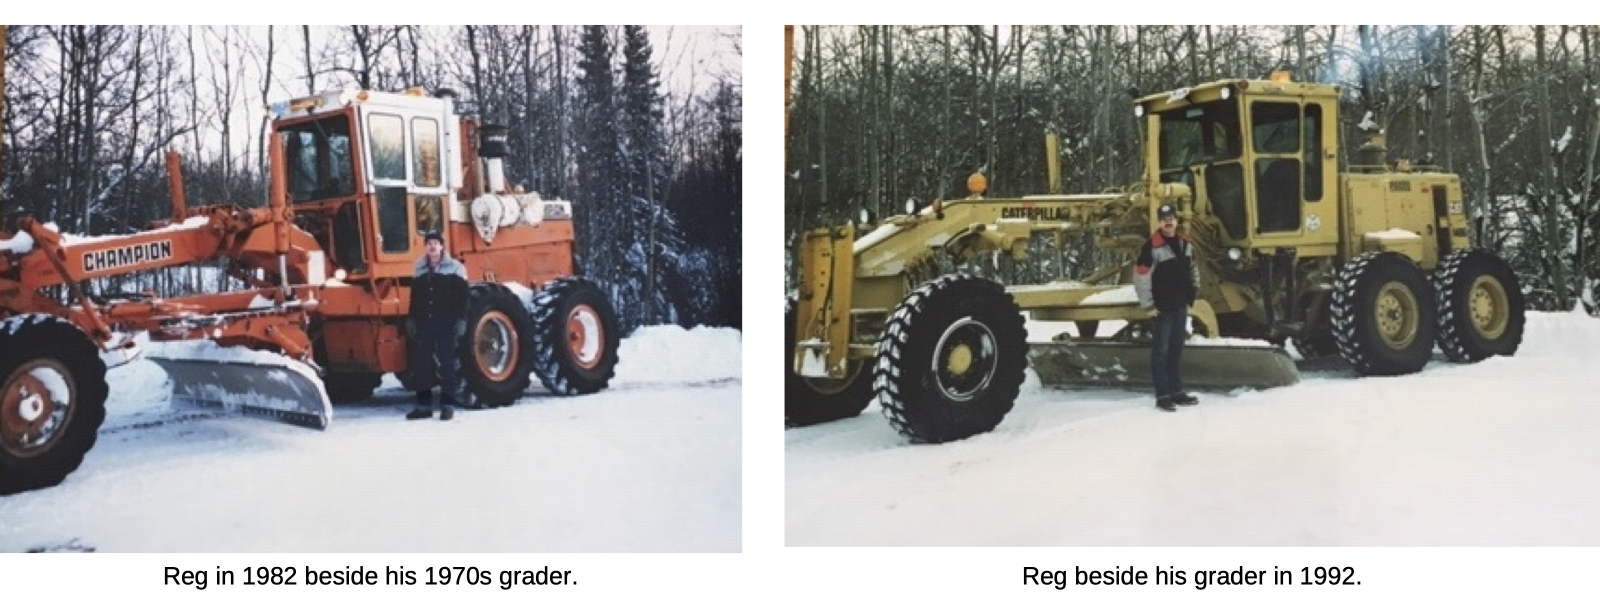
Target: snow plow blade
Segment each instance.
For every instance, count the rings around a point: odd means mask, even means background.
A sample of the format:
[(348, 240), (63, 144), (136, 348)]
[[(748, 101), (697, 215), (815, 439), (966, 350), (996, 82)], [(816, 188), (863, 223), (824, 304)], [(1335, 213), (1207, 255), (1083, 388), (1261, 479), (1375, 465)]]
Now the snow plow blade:
[(244, 415), (322, 430), (326, 428), (332, 419), (332, 406), (319, 378), (288, 365), (256, 362), (240, 363), (222, 361), (158, 357), (146, 357), (166, 371), (172, 383), (172, 398), (205, 408), (220, 408), (227, 411), (237, 410)]
[[(1030, 362), (1043, 385), (1050, 386), (1116, 386), (1148, 389), (1152, 384), (1149, 344), (1113, 341), (1064, 342), (1030, 343)], [(1191, 388), (1228, 389), (1246, 387), (1261, 389), (1292, 385), (1298, 382), (1298, 372), (1291, 357), (1279, 348), (1269, 347), (1186, 344), (1183, 349), (1182, 377), (1185, 386)]]

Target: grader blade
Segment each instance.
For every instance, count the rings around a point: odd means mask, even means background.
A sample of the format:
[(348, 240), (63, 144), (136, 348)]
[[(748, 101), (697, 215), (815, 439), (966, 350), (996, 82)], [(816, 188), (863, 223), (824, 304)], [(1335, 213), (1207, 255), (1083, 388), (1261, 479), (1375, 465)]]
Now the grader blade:
[(146, 358), (164, 368), (171, 380), (173, 398), (202, 408), (219, 408), (230, 412), (236, 410), (243, 415), (272, 420), (322, 430), (327, 428), (332, 416), (332, 406), (321, 382), (309, 369), (286, 364), (255, 362), (232, 362), (212, 360), (152, 356)]
[[(1030, 362), (1043, 385), (1050, 386), (1112, 386), (1136, 388), (1151, 388), (1150, 344), (1118, 341), (1055, 341), (1030, 343)], [(1184, 385), (1189, 388), (1226, 389), (1245, 387), (1260, 389), (1291, 385), (1298, 381), (1298, 373), (1290, 356), (1281, 349), (1268, 347), (1191, 344), (1184, 346), (1182, 372)]]

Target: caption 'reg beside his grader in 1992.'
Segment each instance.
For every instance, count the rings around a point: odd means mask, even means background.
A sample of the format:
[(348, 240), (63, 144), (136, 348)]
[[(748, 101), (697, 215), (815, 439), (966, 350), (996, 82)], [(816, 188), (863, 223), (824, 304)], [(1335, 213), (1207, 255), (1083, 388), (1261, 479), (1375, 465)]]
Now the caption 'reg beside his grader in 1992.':
[[(970, 198), (930, 204), (868, 227), (862, 236), (851, 226), (810, 231), (802, 241), (800, 286), (786, 313), (786, 423), (797, 426), (855, 416), (876, 396), (893, 426), (909, 439), (928, 443), (955, 440), (994, 429), (1012, 407), (1029, 362), (1046, 385), (1105, 384), (1149, 387), (1148, 315), (1133, 296), (1131, 260), (1154, 227), (1156, 208), (1175, 204), (1197, 252), (1202, 288), (1190, 315), (1196, 335), (1260, 341), (1196, 341), (1184, 350), (1185, 381), (1196, 386), (1262, 388), (1296, 383), (1299, 374), (1282, 344), (1290, 341), (1305, 356), (1338, 354), (1361, 375), (1403, 375), (1421, 370), (1437, 345), (1448, 359), (1464, 363), (1516, 352), (1523, 333), (1524, 299), (1516, 278), (1499, 256), (1470, 245), (1459, 177), (1436, 168), (1387, 163), (1381, 135), (1374, 135), (1340, 171), (1336, 86), (1296, 83), (1279, 73), (1269, 80), (1226, 80), (1139, 98), (1133, 108), (1145, 131), (1145, 179), (1118, 193), (986, 199), (981, 175), (969, 179)], [(1081, 279), (1007, 287), (987, 279), (948, 272), (983, 255), (1028, 256), (1029, 240), (1038, 234), (1052, 236), (1058, 248), (1086, 235), (1117, 261)], [(1029, 345), (1022, 310), (1038, 321), (1074, 321), (1078, 332)], [(1115, 335), (1097, 338), (1098, 322), (1125, 321)], [(1052, 158), (1050, 184), (1058, 184)]]
[[(73, 239), (32, 218), (21, 218), (14, 231), (0, 236), (0, 494), (53, 486), (78, 467), (105, 417), (107, 357), (142, 351), (169, 372), (175, 397), (318, 428), (328, 426), (332, 403), (365, 399), (390, 372), (413, 390), (433, 384), (407, 376), (406, 320), (414, 262), (424, 253), (423, 235), (439, 230), (452, 257), (462, 262), (472, 282), (465, 332), (459, 342), (464, 402), (481, 408), (507, 405), (520, 398), (534, 376), (555, 395), (591, 394), (607, 387), (617, 361), (619, 331), (613, 309), (599, 287), (575, 274), (572, 204), (506, 189), (500, 159), (506, 152), (504, 131), (456, 114), (450, 96), (346, 90), (307, 97), (273, 105), (269, 207), (184, 206), (177, 156), (170, 156), (174, 217), (136, 235)], [(221, 261), (245, 289), (232, 292), (171, 297), (88, 294), (85, 281), (209, 261)]]

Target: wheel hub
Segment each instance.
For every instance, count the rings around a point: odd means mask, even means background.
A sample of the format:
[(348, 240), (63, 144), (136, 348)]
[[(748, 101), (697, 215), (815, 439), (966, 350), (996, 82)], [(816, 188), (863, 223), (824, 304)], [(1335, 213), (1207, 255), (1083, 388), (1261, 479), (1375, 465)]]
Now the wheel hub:
[(0, 385), (0, 430), (0, 449), (14, 456), (33, 456), (45, 452), (57, 439), (71, 413), (72, 389), (64, 369), (54, 361), (40, 361), (27, 362)]
[(567, 319), (566, 329), (569, 349), (577, 365), (585, 369), (592, 369), (601, 361), (604, 333), (598, 313), (589, 305), (580, 305), (572, 310)]
[(519, 348), (515, 339), (514, 328), (509, 318), (503, 312), (490, 312), (479, 321), (474, 334), (473, 346), (479, 369), (489, 379), (498, 382), (508, 379), (514, 369), (512, 365), (517, 360)]
[(1475, 279), (1468, 295), (1469, 316), (1475, 329), (1480, 336), (1489, 339), (1497, 339), (1506, 329), (1509, 317), (1508, 299), (1503, 285), (1494, 277), (1485, 275)]
[(936, 384), (940, 393), (951, 400), (960, 401), (969, 400), (987, 388), (998, 367), (998, 342), (992, 329), (983, 323), (970, 317), (959, 319), (947, 328), (935, 346), (933, 368)]
[(1396, 349), (1406, 348), (1414, 341), (1418, 326), (1418, 306), (1415, 297), (1406, 286), (1398, 282), (1389, 282), (1381, 288), (1375, 306), (1375, 312), (1378, 334), (1389, 347)]

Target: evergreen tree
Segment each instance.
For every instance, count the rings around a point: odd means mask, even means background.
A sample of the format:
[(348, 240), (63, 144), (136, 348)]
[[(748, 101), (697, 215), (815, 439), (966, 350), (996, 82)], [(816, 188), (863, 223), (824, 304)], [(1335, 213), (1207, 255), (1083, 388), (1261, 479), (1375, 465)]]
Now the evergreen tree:
[(625, 250), (619, 247), (630, 233), (627, 229), (630, 218), (625, 190), (626, 174), (620, 156), (620, 135), (617, 123), (616, 87), (612, 67), (613, 49), (607, 28), (603, 26), (585, 26), (580, 37), (577, 86), (578, 100), (576, 106), (579, 121), (577, 156), (577, 192), (574, 213), (582, 274), (606, 287), (624, 327), (630, 332), (634, 325), (626, 313), (632, 310), (618, 289), (626, 279), (622, 274), (622, 261)]
[(655, 67), (651, 63), (653, 50), (644, 26), (624, 26), (623, 73), (620, 122), (622, 129), (624, 163), (627, 170), (628, 199), (631, 205), (627, 277), (643, 283), (625, 288), (624, 294), (632, 293), (638, 299), (623, 317), (637, 318), (640, 324), (676, 322), (678, 318), (667, 296), (666, 280), (674, 271), (682, 243), (675, 218), (663, 205), (667, 168), (663, 144), (663, 100)]

